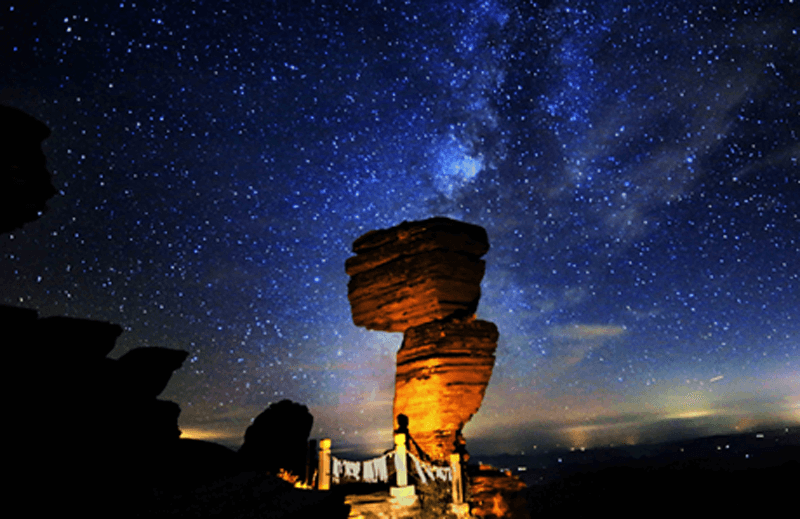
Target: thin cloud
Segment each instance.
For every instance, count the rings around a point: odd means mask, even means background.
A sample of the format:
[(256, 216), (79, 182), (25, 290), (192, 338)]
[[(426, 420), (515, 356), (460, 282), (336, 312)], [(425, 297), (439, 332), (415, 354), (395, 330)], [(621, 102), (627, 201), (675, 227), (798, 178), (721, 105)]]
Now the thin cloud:
[(626, 326), (612, 325), (597, 325), (574, 324), (570, 325), (554, 327), (550, 333), (551, 337), (573, 340), (594, 340), (611, 338), (623, 335), (627, 330)]
[(238, 432), (227, 429), (216, 429), (209, 427), (185, 427), (181, 429), (181, 439), (190, 439), (228, 443), (241, 443), (242, 437)]

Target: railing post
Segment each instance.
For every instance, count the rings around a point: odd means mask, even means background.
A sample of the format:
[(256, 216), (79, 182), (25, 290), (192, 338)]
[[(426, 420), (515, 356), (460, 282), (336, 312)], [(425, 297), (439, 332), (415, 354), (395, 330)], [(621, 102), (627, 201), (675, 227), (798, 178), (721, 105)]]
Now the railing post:
[(450, 508), (453, 513), (459, 517), (469, 517), (469, 504), (464, 501), (464, 475), (462, 471), (461, 455), (458, 453), (450, 454), (450, 464), (452, 479), (452, 501)]
[(404, 487), (408, 485), (407, 470), (406, 435), (402, 433), (394, 435), (396, 454), (397, 486), (400, 487)]
[(408, 485), (408, 469), (406, 443), (406, 434), (399, 433), (395, 435), (395, 457), (396, 479), (396, 486), (390, 488), (390, 492), (393, 508), (398, 507), (400, 509), (413, 506), (417, 503), (417, 499), (414, 486)]
[(318, 488), (320, 490), (330, 490), (331, 474), (331, 439), (326, 438), (319, 441), (319, 451)]
[(452, 478), (452, 500), (454, 505), (460, 505), (464, 500), (460, 457), (460, 453), (450, 454), (450, 463)]

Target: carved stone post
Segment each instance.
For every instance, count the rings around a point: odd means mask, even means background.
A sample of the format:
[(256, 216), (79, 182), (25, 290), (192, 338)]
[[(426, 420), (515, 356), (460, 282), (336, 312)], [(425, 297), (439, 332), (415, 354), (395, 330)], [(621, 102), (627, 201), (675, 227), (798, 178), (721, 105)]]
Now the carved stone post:
[(395, 434), (395, 452), (396, 486), (390, 488), (390, 493), (392, 500), (392, 506), (400, 508), (414, 506), (417, 502), (417, 497), (415, 493), (415, 487), (412, 485), (408, 485), (408, 469), (406, 443), (406, 435), (402, 433)]
[(452, 476), (452, 500), (455, 506), (464, 502), (460, 455), (461, 454), (455, 453), (450, 455), (450, 464)]
[(319, 445), (320, 448), (319, 453), (319, 465), (318, 474), (319, 474), (318, 481), (319, 483), (318, 490), (329, 490), (331, 481), (331, 440), (327, 438), (320, 440)]
[(397, 472), (397, 476), (396, 483), (398, 487), (404, 487), (408, 485), (407, 472), (407, 455), (405, 443), (406, 439), (406, 435), (401, 433), (395, 435), (395, 445), (396, 455), (395, 464)]
[(467, 517), (469, 514), (469, 504), (464, 499), (464, 475), (462, 471), (461, 455), (457, 452), (449, 456), (450, 465), (452, 477), (452, 502), (450, 506), (451, 511), (459, 517)]

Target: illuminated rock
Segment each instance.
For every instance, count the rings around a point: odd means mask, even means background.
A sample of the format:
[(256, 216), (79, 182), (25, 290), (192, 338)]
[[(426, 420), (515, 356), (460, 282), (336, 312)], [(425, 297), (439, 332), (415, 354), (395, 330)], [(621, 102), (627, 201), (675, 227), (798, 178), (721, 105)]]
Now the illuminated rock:
[(347, 274), (351, 276), (347, 291), (354, 323), (372, 330), (402, 332), (411, 327), (457, 315), (471, 315), (476, 311), (480, 295), (480, 283), (484, 274), (485, 264), (480, 258), (489, 248), (486, 232), (481, 227), (441, 217), (415, 222), (405, 222), (393, 228), (369, 232), (356, 240), (352, 249), (357, 255), (348, 259), (345, 266)]
[(394, 417), (403, 414), (408, 417), (408, 430), (413, 441), (411, 447), (413, 453), (417, 448), (436, 461), (447, 462), (449, 454), (456, 451), (456, 434), (478, 410), (482, 402), (493, 368), (498, 337), (498, 330), (492, 322), (468, 319), (464, 320), (439, 321), (408, 329), (405, 334), (403, 343), (397, 355), (397, 367), (394, 404)]
[[(484, 228), (439, 217), (416, 222), (405, 222), (393, 228), (369, 232), (355, 241), (352, 247), (357, 256), (348, 259), (345, 266), (347, 274), (351, 276), (348, 292), (354, 323), (369, 329), (404, 333), (403, 345), (398, 353), (394, 405), (395, 429), (408, 433), (411, 452), (446, 464), (450, 454), (456, 452), (456, 442), (461, 429), (479, 409), (493, 369), (498, 332), (494, 324), (473, 318), (480, 298), (480, 285), (486, 265), (480, 258), (490, 249)], [(401, 414), (408, 418), (407, 426), (397, 419)]]
[(530, 515), (524, 493), (526, 486), (519, 478), (492, 468), (481, 466), (480, 470), (469, 475), (471, 514), (476, 517), (486, 517), (524, 519), (529, 519)]

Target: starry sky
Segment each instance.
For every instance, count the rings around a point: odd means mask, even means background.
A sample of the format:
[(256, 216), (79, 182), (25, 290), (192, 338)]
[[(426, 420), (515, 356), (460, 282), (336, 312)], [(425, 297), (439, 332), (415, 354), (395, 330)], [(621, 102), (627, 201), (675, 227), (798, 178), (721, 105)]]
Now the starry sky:
[(252, 418), (284, 397), (307, 405), (316, 419), (312, 434), (365, 453), (391, 448), (394, 359), (402, 334), (365, 331), (352, 325), (344, 266), (354, 240), (369, 230), (439, 215), (483, 225), (491, 243), (477, 317), (497, 323), (500, 333), (496, 365), (482, 408), (464, 431), (471, 451), (525, 451), (535, 445), (591, 446), (744, 430), (766, 424), (800, 422), (800, 10), (797, 0), (747, 1), (337, 1), (29, 1), (4, 3), (0, 15), (0, 102), (23, 110), (47, 124), (53, 133), (43, 145), (58, 193), (41, 219), (0, 238), (0, 302), (58, 315), (110, 321), (126, 328), (111, 357), (143, 345), (185, 349), (190, 355), (161, 397), (180, 403), (183, 435), (237, 446)]

